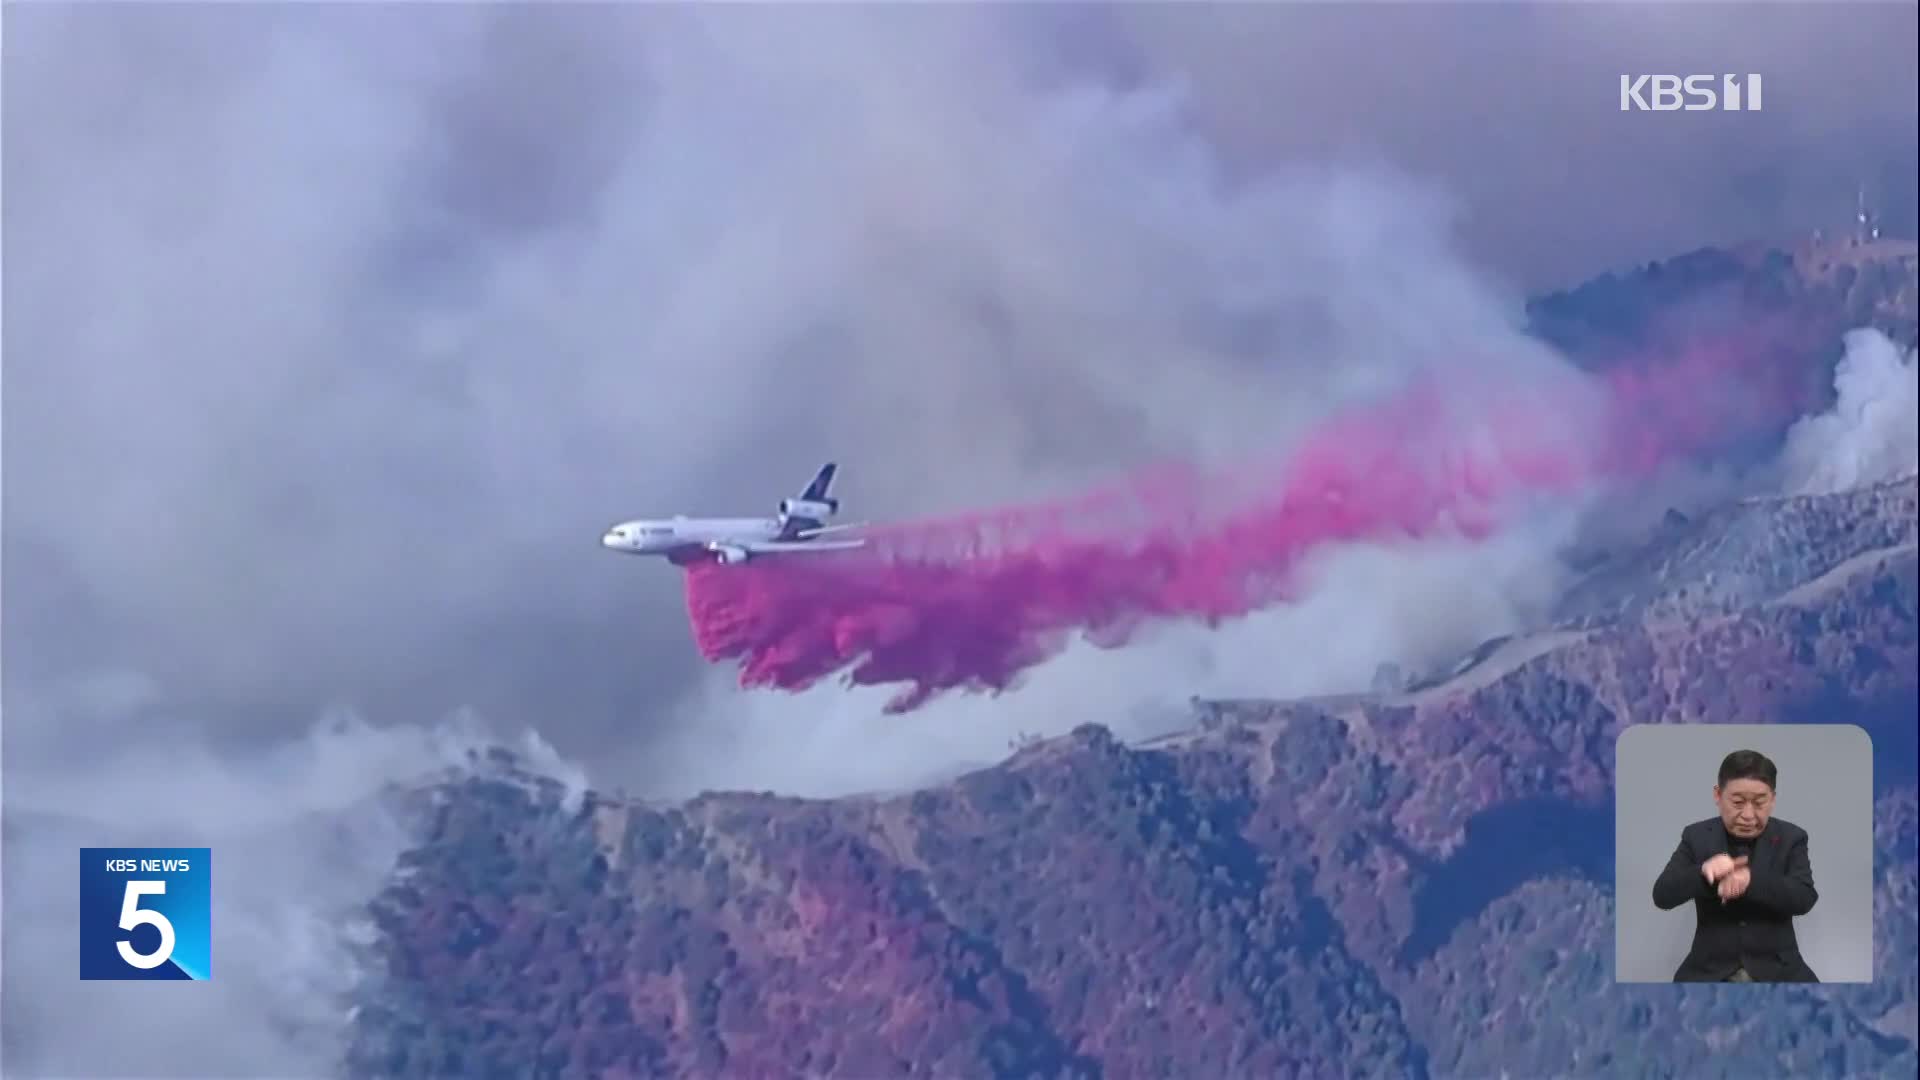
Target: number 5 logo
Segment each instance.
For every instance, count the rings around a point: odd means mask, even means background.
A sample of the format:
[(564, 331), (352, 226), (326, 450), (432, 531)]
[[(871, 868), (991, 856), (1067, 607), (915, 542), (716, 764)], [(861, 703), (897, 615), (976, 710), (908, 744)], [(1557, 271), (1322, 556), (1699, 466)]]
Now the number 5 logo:
[(138, 969), (152, 969), (167, 961), (173, 952), (176, 944), (175, 929), (165, 915), (157, 910), (140, 907), (140, 897), (148, 895), (165, 895), (167, 883), (163, 880), (130, 881), (126, 882), (120, 911), (119, 926), (121, 930), (130, 931), (141, 925), (151, 925), (157, 928), (161, 939), (159, 947), (152, 953), (140, 953), (133, 948), (129, 940), (121, 940), (116, 943), (119, 954), (126, 963)]

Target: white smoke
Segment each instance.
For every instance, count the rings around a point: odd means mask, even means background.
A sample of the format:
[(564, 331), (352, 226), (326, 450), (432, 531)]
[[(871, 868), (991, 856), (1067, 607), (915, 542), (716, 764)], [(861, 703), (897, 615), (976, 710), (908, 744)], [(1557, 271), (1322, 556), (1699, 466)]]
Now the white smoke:
[(1780, 462), (1783, 492), (1796, 495), (1832, 493), (1903, 477), (1920, 471), (1920, 370), (1916, 369), (1915, 350), (1905, 350), (1879, 329), (1867, 328), (1852, 330), (1845, 336), (1845, 355), (1837, 366), (1834, 381), (1837, 399), (1830, 411), (1802, 418), (1790, 429)]

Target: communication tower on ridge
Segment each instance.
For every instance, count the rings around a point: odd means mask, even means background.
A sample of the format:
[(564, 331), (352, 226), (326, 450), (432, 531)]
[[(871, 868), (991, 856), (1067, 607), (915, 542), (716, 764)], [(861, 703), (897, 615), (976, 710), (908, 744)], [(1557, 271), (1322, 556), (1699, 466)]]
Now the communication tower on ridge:
[(1869, 207), (1866, 197), (1864, 183), (1857, 188), (1856, 213), (1855, 217), (1856, 227), (1854, 241), (1856, 246), (1879, 240), (1880, 228), (1877, 217)]

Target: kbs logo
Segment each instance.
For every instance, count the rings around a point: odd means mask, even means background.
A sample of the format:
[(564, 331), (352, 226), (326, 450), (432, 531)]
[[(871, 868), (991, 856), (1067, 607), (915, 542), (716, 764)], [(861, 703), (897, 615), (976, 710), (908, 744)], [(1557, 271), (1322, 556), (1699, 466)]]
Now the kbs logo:
[(210, 980), (210, 848), (84, 848), (80, 850), (80, 979), (85, 980)]
[(1746, 74), (1744, 87), (1739, 75), (1728, 74), (1720, 76), (1702, 75), (1620, 75), (1620, 111), (1710, 111), (1761, 111), (1763, 83), (1760, 74)]

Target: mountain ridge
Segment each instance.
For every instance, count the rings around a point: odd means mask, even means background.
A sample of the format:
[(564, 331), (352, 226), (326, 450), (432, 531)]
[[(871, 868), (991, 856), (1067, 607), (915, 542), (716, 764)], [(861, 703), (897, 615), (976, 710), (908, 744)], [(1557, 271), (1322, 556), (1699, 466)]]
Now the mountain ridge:
[[(461, 1028), (444, 1041), (494, 1049), (465, 1071), (550, 1056), (549, 1068), (614, 1075), (761, 1074), (786, 1067), (861, 1075), (1097, 1075), (1199, 1070), (1284, 1075), (1471, 1075), (1477, 1049), (1406, 1013), (1414, 999), (1465, 1009), (1456, 972), (1529, 962), (1605, 978), (1611, 863), (1564, 842), (1608, 831), (1611, 743), (1626, 722), (1731, 721), (1817, 699), (1833, 683), (1867, 688), (1848, 697), (1877, 744), (1911, 744), (1912, 709), (1876, 707), (1888, 695), (1913, 698), (1916, 563), (1911, 518), (1900, 542), (1851, 554), (1843, 545), (1761, 603), (1685, 622), (1629, 621), (1568, 636), (1490, 680), (1458, 679), (1421, 694), (1359, 695), (1343, 706), (1295, 702), (1225, 705), (1228, 715), (1172, 747), (1130, 747), (1098, 723), (1021, 748), (999, 764), (915, 793), (848, 800), (712, 792), (662, 810), (589, 792), (570, 815), (555, 784), (462, 780), (450, 786), (409, 884), (385, 898), (382, 925), (419, 960), (398, 966), (455, 985), (480, 984), (549, 1031), (569, 1033), (562, 1048), (515, 1047), (502, 1027)], [(1842, 987), (1807, 1001), (1844, 1035), (1842, 1050), (1877, 1069), (1914, 1060), (1911, 979), (1905, 987)], [(1911, 934), (1915, 863), (1906, 849), (1914, 772), (1878, 767), (1880, 963)], [(1746, 503), (1751, 514), (1837, 502), (1901, 509), (1917, 496), (1913, 477), (1861, 492)], [(567, 1010), (596, 998), (594, 971), (645, 1037), (640, 1051)], [(1778, 676), (1742, 688), (1715, 684), (1702, 664), (1730, 649), (1777, 652), (1758, 666)], [(1550, 935), (1556, 917), (1595, 951), (1528, 952), (1511, 934)], [(356, 1071), (396, 1071), (392, 1048), (363, 1026)], [(1724, 1006), (1688, 1000), (1701, 1025), (1660, 1037), (1711, 1043)], [(1619, 1050), (1583, 1043), (1538, 1066), (1560, 1072)], [(1517, 829), (1538, 851), (1520, 866), (1487, 862), (1486, 850), (1510, 848)], [(1643, 1039), (1640, 1066), (1676, 1076), (1683, 1065)], [(1542, 890), (1578, 901), (1545, 921), (1533, 898)], [(1754, 1064), (1800, 1061), (1806, 1048), (1782, 1044)], [(1704, 692), (1676, 696), (1674, 674)], [(1499, 997), (1516, 982), (1474, 990)]]
[[(1196, 701), (1187, 730), (1129, 744), (1092, 717), (1060, 737), (1024, 742), (1001, 761), (916, 790), (826, 799), (725, 791), (667, 804), (565, 789), (505, 754), (412, 798), (420, 841), (371, 910), (380, 927), (345, 1063), (354, 1074), (1019, 1076), (1226, 1075), (1322, 1076), (1733, 1075), (1756, 1071), (1910, 1074), (1920, 1065), (1915, 860), (1920, 481), (1910, 476), (1850, 491), (1744, 500), (1678, 516), (1596, 562), (1543, 625), (1481, 644), (1448, 668), (1402, 686), (1300, 701)], [(1718, 987), (1620, 986), (1611, 981), (1613, 740), (1632, 723), (1737, 722), (1758, 717), (1861, 724), (1875, 745), (1875, 984), (1776, 988), (1761, 1006)], [(1633, 336), (1630, 328), (1590, 338), (1589, 360)]]

